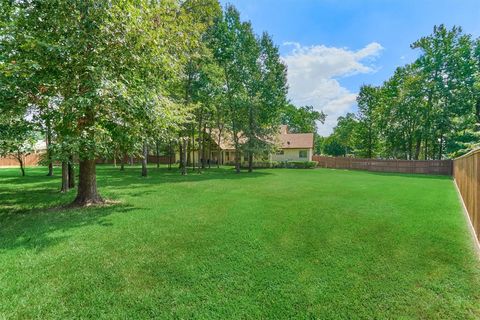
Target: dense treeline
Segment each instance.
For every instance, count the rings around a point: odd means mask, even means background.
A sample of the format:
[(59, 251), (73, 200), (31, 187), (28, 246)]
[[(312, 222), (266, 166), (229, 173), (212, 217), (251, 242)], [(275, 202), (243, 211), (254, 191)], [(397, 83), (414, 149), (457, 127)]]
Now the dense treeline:
[[(223, 132), (231, 133), (236, 151), (235, 162), (236, 172), (240, 171), (240, 154), (247, 155), (250, 172), (253, 166), (253, 157), (270, 151), (275, 147), (269, 138), (282, 122), (292, 125), (294, 130), (316, 130), (316, 120), (324, 120), (324, 115), (308, 107), (298, 109), (287, 102), (286, 66), (281, 60), (277, 47), (267, 33), (255, 34), (250, 23), (242, 21), (238, 11), (232, 6), (221, 7), (217, 0), (119, 1), (75, 0), (17, 1), (1, 0), (0, 15), (0, 155), (17, 155), (20, 160), (41, 138), (47, 141), (47, 152), (44, 161), (53, 176), (53, 163), (62, 163), (62, 191), (66, 192), (75, 185), (75, 165), (79, 167), (78, 191), (74, 204), (81, 205), (104, 202), (96, 188), (95, 162), (98, 158), (119, 159), (121, 171), (129, 159), (142, 158), (142, 176), (147, 176), (147, 154), (171, 156), (179, 151), (181, 172), (186, 175), (189, 165), (198, 171), (205, 167), (206, 142), (210, 132), (217, 129), (219, 140)], [(303, 114), (311, 117), (305, 122)]]
[(444, 26), (435, 26), (432, 34), (413, 43), (411, 47), (420, 51), (420, 55), (413, 63), (397, 68), (393, 76), (378, 87), (367, 85), (362, 86), (357, 99), (358, 105), (358, 113), (340, 117), (332, 135), (320, 140), (316, 149), (322, 153), (339, 156), (373, 157), (406, 159), (439, 159), (461, 155), (480, 145), (480, 39), (474, 39), (456, 26), (449, 30)]

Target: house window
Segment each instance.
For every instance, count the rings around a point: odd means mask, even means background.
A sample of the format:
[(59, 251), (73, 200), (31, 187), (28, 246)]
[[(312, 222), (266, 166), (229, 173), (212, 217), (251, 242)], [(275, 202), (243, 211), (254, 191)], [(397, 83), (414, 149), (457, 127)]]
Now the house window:
[(299, 153), (299, 158), (307, 158), (308, 156), (308, 151), (306, 150), (300, 150)]
[(277, 150), (276, 153), (276, 155), (284, 155), (284, 150)]
[(230, 154), (227, 150), (227, 152), (225, 152), (226, 157), (226, 161), (230, 161)]

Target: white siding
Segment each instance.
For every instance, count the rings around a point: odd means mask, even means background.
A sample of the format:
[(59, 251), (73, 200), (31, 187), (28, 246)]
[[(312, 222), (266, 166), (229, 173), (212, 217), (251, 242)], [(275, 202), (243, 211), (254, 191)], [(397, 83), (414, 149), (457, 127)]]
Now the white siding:
[[(283, 149), (284, 152), (283, 155), (277, 154), (272, 154), (272, 160), (275, 161), (311, 161), (313, 153), (312, 147), (308, 149), (304, 148), (302, 149)], [(302, 150), (306, 150), (307, 152), (307, 157), (305, 158), (300, 158), (299, 155), (299, 151), (301, 151)]]

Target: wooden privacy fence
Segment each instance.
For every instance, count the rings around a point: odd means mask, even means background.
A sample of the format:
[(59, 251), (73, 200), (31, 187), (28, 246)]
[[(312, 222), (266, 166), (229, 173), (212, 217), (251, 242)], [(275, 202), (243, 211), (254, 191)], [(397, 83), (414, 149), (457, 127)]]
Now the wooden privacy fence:
[[(32, 153), (24, 157), (24, 165), (27, 166), (35, 166), (39, 163), (41, 155), (40, 153)], [(0, 167), (20, 166), (19, 165), (19, 163), (16, 158), (12, 157), (0, 157)]]
[[(43, 153), (33, 153), (24, 157), (24, 166), (37, 166), (40, 160)], [(0, 167), (12, 167), (19, 166), (18, 161), (13, 157), (0, 157)], [(167, 156), (162, 156), (158, 157), (161, 164), (168, 164), (171, 160), (174, 164), (176, 160), (174, 154), (171, 158)], [(105, 164), (107, 163), (112, 164), (114, 159), (106, 159), (100, 158), (96, 160), (96, 164)], [(151, 164), (157, 163), (157, 157), (153, 155), (148, 155), (148, 163), (153, 163)], [(137, 164), (141, 162), (141, 158), (134, 158), (133, 162)], [(130, 159), (127, 157), (125, 157), (125, 163), (129, 163)], [(116, 163), (120, 164), (120, 159), (118, 159)]]
[(453, 174), (455, 182), (458, 188), (468, 213), (472, 225), (478, 240), (480, 240), (480, 165), (480, 148), (453, 160)]
[(367, 159), (340, 157), (331, 157), (314, 155), (311, 160), (318, 162), (318, 167), (326, 168), (345, 169), (362, 170), (380, 172), (413, 173), (447, 175), (452, 175), (452, 160), (428, 160), (424, 161), (418, 160), (389, 160)]

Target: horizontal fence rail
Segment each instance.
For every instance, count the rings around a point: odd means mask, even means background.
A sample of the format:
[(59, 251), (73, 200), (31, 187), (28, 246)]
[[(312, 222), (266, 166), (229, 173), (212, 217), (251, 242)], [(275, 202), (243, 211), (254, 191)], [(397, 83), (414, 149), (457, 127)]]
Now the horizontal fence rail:
[(369, 159), (365, 159), (341, 157), (331, 157), (314, 155), (311, 160), (318, 162), (318, 167), (327, 168), (343, 169), (362, 170), (380, 172), (407, 173), (431, 174), (444, 175), (452, 175), (452, 160), (389, 160)]
[(461, 157), (454, 159), (453, 164), (453, 174), (455, 182), (458, 188), (468, 213), (472, 225), (478, 240), (480, 240), (480, 149), (477, 149)]

